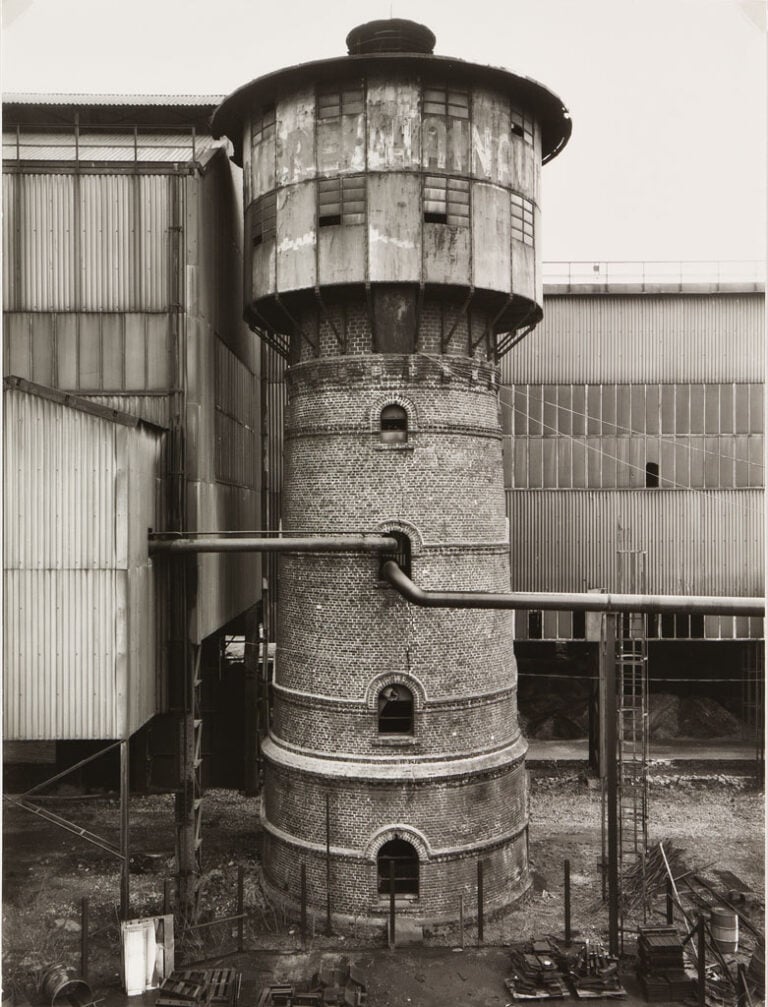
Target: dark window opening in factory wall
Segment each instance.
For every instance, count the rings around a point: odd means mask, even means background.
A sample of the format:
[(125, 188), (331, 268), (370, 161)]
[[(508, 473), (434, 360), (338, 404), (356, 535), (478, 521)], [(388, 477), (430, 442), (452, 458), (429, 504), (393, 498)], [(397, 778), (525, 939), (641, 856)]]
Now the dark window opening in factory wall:
[(389, 404), (382, 409), (380, 419), (380, 442), (389, 444), (398, 443), (406, 443), (408, 439), (408, 416), (406, 411), (403, 407), (396, 404)]
[(584, 639), (586, 635), (586, 613), (582, 611), (574, 611), (572, 614), (572, 635), (574, 639)]
[(646, 488), (659, 488), (659, 464), (654, 462), (648, 462), (645, 467), (645, 484)]
[(539, 640), (543, 638), (543, 612), (538, 610), (528, 611), (528, 638), (532, 640)]
[(468, 226), (470, 213), (469, 194), (469, 182), (465, 179), (427, 175), (424, 179), (423, 201), (424, 221), (428, 223), (449, 224), (455, 226)]
[(388, 896), (391, 890), (390, 886), (391, 864), (394, 863), (394, 895), (403, 895), (418, 896), (419, 890), (419, 864), (417, 852), (411, 844), (399, 838), (390, 840), (382, 846), (377, 858), (378, 890), (379, 894)]
[(360, 175), (348, 177), (322, 180), (318, 181), (318, 218), (319, 226), (348, 225), (361, 224), (365, 223), (366, 198), (365, 178)]
[(384, 687), (381, 691), (378, 698), (378, 734), (396, 735), (413, 734), (413, 696), (408, 688), (400, 684), (391, 684)]

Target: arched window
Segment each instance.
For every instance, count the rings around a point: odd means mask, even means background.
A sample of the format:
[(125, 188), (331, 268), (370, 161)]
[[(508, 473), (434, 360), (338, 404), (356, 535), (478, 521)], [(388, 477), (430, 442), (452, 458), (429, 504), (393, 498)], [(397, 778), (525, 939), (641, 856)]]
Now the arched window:
[(402, 406), (395, 404), (388, 404), (382, 409), (380, 419), (380, 438), (383, 443), (406, 443), (408, 439), (408, 414)]
[(417, 852), (410, 842), (397, 838), (389, 841), (382, 846), (377, 857), (378, 891), (380, 895), (390, 895), (391, 864), (394, 864), (394, 895), (418, 895), (419, 887), (419, 862)]
[(414, 705), (413, 696), (409, 689), (400, 683), (385, 686), (378, 695), (378, 734), (394, 735), (411, 734), (413, 730), (413, 713)]

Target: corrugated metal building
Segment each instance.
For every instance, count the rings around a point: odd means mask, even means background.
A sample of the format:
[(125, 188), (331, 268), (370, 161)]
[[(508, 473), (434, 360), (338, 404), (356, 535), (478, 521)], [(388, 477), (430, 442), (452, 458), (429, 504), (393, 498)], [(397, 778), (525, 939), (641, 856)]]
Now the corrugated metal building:
[[(259, 358), (256, 337), (241, 320), (242, 245), (239, 179), (221, 144), (212, 140), (206, 124), (217, 98), (142, 96), (5, 96), (3, 131), (3, 360), (6, 379), (5, 669), (5, 739), (122, 739), (179, 703), (191, 654), (205, 643), (203, 662), (217, 663), (217, 641), (261, 596), (260, 558), (254, 555), (202, 556), (187, 564), (181, 610), (172, 567), (148, 556), (148, 531), (213, 532), (260, 527)], [(177, 740), (169, 736), (164, 745), (177, 752)]]
[[(761, 595), (763, 588), (763, 340), (764, 296), (755, 283), (729, 283), (726, 289), (696, 284), (621, 284), (619, 290), (603, 283), (548, 288), (543, 323), (503, 361), (502, 414), (506, 432), (505, 455), (514, 590), (631, 589), (621, 571), (621, 553), (643, 554), (646, 586), (652, 592), (679, 594)], [(704, 619), (702, 624), (682, 619), (654, 623), (651, 631), (668, 638), (760, 639), (763, 620)], [(584, 635), (580, 619), (575, 633), (569, 613), (526, 616), (518, 614), (518, 638), (567, 639)]]

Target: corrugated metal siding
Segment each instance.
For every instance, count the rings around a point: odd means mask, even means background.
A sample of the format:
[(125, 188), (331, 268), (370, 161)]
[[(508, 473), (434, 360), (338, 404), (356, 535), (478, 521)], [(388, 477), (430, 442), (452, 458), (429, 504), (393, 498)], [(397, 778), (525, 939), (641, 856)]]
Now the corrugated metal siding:
[(22, 173), (4, 177), (3, 249), (4, 253), (4, 310), (35, 311), (161, 311), (169, 308), (169, 176), (160, 174), (90, 174), (85, 171), (77, 173)]
[(166, 389), (171, 385), (171, 317), (166, 313), (104, 312), (54, 313), (48, 312), (5, 312), (3, 320), (4, 372), (50, 387), (89, 392), (104, 390), (109, 392)]
[(118, 560), (115, 533), (115, 483), (117, 467), (115, 438), (112, 425), (95, 417), (22, 392), (6, 391), (4, 417), (5, 496), (4, 521), (4, 564), (6, 568), (50, 570), (71, 569), (114, 569)]
[(613, 295), (545, 296), (543, 323), (502, 361), (503, 384), (534, 382), (558, 383), (760, 381), (764, 372), (763, 326), (764, 294), (670, 295), (611, 296)]
[(215, 474), (217, 480), (253, 489), (258, 486), (258, 454), (259, 442), (257, 425), (258, 379), (220, 339), (215, 339)]
[(619, 548), (646, 551), (647, 589), (653, 593), (758, 596), (763, 593), (763, 494), (758, 490), (680, 491), (653, 490), (633, 491), (539, 491), (509, 491), (507, 495), (511, 542), (512, 590), (581, 591), (594, 587), (620, 591), (618, 555)]
[(146, 583), (152, 572), (146, 552), (146, 528), (157, 523), (162, 436), (145, 428), (129, 428), (18, 390), (6, 390), (4, 400), (4, 555), (5, 577), (4, 606), (4, 735), (11, 739), (116, 738), (127, 728), (131, 732), (156, 711), (157, 676), (156, 643), (153, 630), (155, 600)]
[(17, 569), (5, 571), (4, 610), (4, 736), (12, 740), (112, 738), (118, 735), (115, 664), (117, 580), (126, 576), (125, 570), (42, 570)]

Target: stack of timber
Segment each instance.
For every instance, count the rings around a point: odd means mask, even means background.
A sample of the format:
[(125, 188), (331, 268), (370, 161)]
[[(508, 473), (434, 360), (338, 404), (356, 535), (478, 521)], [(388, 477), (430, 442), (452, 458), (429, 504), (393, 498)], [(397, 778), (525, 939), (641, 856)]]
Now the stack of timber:
[(638, 975), (646, 1001), (663, 1001), (684, 999), (693, 992), (693, 981), (686, 975), (683, 959), (683, 942), (674, 927), (661, 927), (659, 928), (641, 928), (638, 943)]
[(558, 948), (548, 941), (535, 941), (521, 945), (511, 951), (512, 969), (509, 978), (505, 980), (505, 986), (514, 1000), (531, 1000), (562, 999), (568, 996), (568, 992), (564, 978), (558, 964)]
[(579, 999), (610, 998), (626, 997), (626, 992), (621, 983), (619, 975), (618, 959), (610, 955), (600, 941), (587, 941), (579, 952), (575, 962), (570, 968), (569, 976), (575, 995)]

